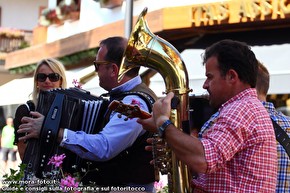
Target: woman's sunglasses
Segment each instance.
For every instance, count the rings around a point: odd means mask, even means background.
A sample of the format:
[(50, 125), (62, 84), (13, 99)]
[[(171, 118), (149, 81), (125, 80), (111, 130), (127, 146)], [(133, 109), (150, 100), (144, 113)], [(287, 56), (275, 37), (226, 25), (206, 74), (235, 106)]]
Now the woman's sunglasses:
[(60, 75), (57, 73), (43, 74), (45, 73), (38, 73), (36, 76), (36, 80), (40, 82), (45, 82), (47, 78), (48, 77), (51, 82), (56, 82), (60, 80)]

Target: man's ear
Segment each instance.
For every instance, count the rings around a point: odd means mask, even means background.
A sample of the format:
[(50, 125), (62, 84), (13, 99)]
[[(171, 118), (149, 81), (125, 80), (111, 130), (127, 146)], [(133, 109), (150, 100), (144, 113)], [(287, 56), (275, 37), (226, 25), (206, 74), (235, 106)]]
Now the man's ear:
[(230, 69), (227, 73), (227, 75), (226, 75), (229, 81), (230, 80), (236, 80), (238, 77), (238, 75), (236, 71), (232, 69)]
[(118, 76), (119, 71), (119, 67), (114, 63), (112, 63), (112, 72), (113, 76)]

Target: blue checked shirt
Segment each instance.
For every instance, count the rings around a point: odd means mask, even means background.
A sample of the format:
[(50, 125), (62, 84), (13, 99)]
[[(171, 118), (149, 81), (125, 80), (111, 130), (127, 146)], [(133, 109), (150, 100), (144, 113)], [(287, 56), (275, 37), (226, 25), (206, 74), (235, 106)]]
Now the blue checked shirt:
[[(277, 180), (276, 193), (290, 193), (290, 160), (284, 148), (277, 141), (277, 146), (278, 166), (278, 175)], [(272, 103), (262, 101), (262, 103), (269, 113), (271, 118), (277, 123), (279, 124), (281, 128), (285, 130), (288, 135), (290, 135), (290, 117), (287, 116), (282, 113), (277, 111)]]
[(206, 123), (204, 123), (198, 135), (199, 138), (202, 138), (202, 134), (216, 122), (216, 118), (218, 117), (219, 113), (219, 111), (218, 111), (212, 115)]

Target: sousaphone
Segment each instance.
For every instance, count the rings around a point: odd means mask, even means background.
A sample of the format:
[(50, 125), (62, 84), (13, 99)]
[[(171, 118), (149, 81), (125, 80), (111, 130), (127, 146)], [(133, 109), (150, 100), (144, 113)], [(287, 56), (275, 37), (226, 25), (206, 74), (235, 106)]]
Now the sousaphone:
[[(154, 70), (161, 74), (165, 82), (166, 89), (165, 93), (173, 91), (178, 102), (176, 106), (172, 109), (170, 118), (174, 125), (181, 130), (185, 130), (189, 131), (189, 123), (188, 119), (189, 109), (188, 103), (189, 98), (187, 94), (191, 91), (188, 87), (188, 74), (185, 65), (179, 52), (169, 43), (165, 40), (153, 34), (150, 30), (145, 19), (145, 15), (147, 14), (147, 8), (145, 8), (140, 15), (128, 41), (128, 45), (124, 53), (122, 62), (119, 73), (119, 80), (121, 80), (125, 73), (133, 68), (143, 66)], [(153, 145), (153, 157), (155, 160), (155, 165), (163, 175), (167, 174), (168, 182), (169, 192), (180, 193), (186, 193), (190, 192), (190, 180), (191, 180), (187, 166), (177, 159), (175, 155), (167, 145), (165, 140), (164, 142), (165, 148), (159, 149)], [(160, 141), (162, 139), (156, 139), (156, 141)]]

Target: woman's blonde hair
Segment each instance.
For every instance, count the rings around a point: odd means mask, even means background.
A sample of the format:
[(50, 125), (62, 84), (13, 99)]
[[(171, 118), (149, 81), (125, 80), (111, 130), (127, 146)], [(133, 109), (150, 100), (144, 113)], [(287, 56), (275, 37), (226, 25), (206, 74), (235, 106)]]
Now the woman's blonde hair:
[(67, 83), (65, 71), (64, 65), (59, 61), (55, 59), (51, 58), (46, 58), (48, 59), (44, 59), (38, 62), (37, 66), (34, 73), (33, 80), (34, 78), (34, 83), (32, 95), (32, 99), (35, 105), (37, 104), (38, 95), (40, 91), (37, 86), (37, 79), (36, 77), (39, 69), (42, 65), (46, 65), (51, 68), (51, 69), (54, 73), (58, 73), (60, 75), (61, 87), (59, 88), (65, 88), (67, 87)]

